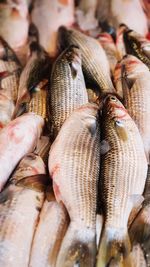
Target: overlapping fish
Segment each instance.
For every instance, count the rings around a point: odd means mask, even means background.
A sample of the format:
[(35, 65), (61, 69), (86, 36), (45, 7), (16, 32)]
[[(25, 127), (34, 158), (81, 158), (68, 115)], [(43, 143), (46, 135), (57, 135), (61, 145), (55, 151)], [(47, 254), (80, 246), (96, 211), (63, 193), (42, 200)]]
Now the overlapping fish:
[(115, 90), (111, 81), (110, 74), (110, 69), (108, 61), (104, 50), (98, 41), (91, 37), (87, 36), (84, 34), (76, 30), (72, 29), (68, 29), (64, 27), (60, 27), (59, 30), (59, 40), (60, 46), (65, 47), (69, 45), (74, 45), (79, 47), (81, 51), (82, 55), (82, 64), (84, 75), (85, 73), (86, 82), (93, 86), (97, 86), (98, 89), (97, 94), (100, 95), (104, 93), (112, 92)]

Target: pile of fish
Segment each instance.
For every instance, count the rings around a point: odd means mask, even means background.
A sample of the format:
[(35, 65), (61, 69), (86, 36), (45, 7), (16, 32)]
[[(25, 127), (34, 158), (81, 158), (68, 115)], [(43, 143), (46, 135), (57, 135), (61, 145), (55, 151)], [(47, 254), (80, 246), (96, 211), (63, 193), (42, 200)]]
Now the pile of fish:
[(99, 0), (91, 1), (55, 0), (32, 1), (22, 0), (0, 1), (0, 20), (1, 24), (0, 33), (0, 266), (13, 267), (150, 267), (150, 44), (148, 30), (150, 13), (148, 9), (149, 5), (146, 1), (127, 1), (119, 0), (105, 1)]

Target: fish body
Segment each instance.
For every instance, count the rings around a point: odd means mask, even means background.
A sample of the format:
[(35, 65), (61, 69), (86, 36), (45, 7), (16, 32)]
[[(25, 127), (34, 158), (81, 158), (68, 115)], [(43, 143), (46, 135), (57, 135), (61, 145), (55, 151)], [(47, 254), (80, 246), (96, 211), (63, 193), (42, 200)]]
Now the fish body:
[(104, 50), (98, 41), (91, 37), (87, 36), (84, 34), (76, 30), (72, 29), (68, 30), (64, 27), (60, 27), (59, 32), (59, 36), (60, 44), (65, 47), (69, 45), (74, 45), (79, 47), (81, 51), (82, 55), (82, 63), (83, 71), (88, 83), (91, 85), (96, 85), (98, 89), (98, 95), (109, 92), (113, 92), (115, 90), (111, 81), (109, 64)]
[[(0, 226), (1, 224), (0, 233), (0, 265), (3, 266), (10, 267), (10, 266), (14, 267), (18, 266), (27, 267), (29, 262), (30, 251), (33, 237), (39, 214), (39, 212), (43, 204), (44, 198), (44, 193), (35, 191), (24, 187), (15, 185), (19, 181), (23, 178), (36, 176), (41, 175), (45, 175), (46, 171), (45, 166), (40, 156), (35, 155), (31, 153), (25, 156), (20, 162), (11, 178), (11, 183), (1, 192), (0, 197)], [(19, 252), (18, 251), (19, 248), (21, 248)]]
[(39, 31), (39, 37), (40, 43), (48, 53), (52, 56), (56, 56), (57, 52), (57, 34), (58, 28), (62, 25), (71, 26), (74, 21), (74, 4), (73, 0), (58, 0), (54, 1), (46, 0), (40, 1), (42, 0), (37, 0), (35, 1), (34, 2), (34, 6), (31, 14), (32, 22), (35, 24)]
[(132, 30), (127, 29), (127, 30), (124, 31), (124, 41), (127, 53), (135, 56), (141, 60), (144, 64), (146, 64), (150, 71), (150, 41), (143, 36)]
[(150, 141), (149, 137), (150, 135), (150, 130), (149, 126), (150, 122), (150, 108), (149, 91), (150, 77), (150, 73), (148, 67), (138, 59), (132, 55), (128, 55), (121, 60), (117, 65), (114, 74), (114, 82), (116, 86), (116, 90), (119, 95), (121, 90), (122, 92), (123, 100), (128, 112), (137, 125), (143, 140), (145, 150), (147, 157), (149, 163)]
[(65, 122), (62, 127), (57, 137), (51, 147), (49, 157), (49, 169), (50, 175), (53, 181), (53, 187), (56, 199), (59, 203), (62, 201), (68, 211), (71, 222), (63, 240), (57, 260), (56, 265), (58, 267), (71, 266), (78, 261), (81, 266), (91, 267), (94, 266), (96, 253), (96, 214), (97, 192), (97, 187), (99, 175), (100, 159), (100, 135), (99, 116), (98, 118), (99, 110), (96, 104), (87, 104), (75, 110)]
[(55, 138), (58, 133), (62, 125), (66, 119), (75, 109), (79, 107), (88, 102), (88, 98), (85, 84), (81, 66), (81, 62), (82, 60), (80, 50), (79, 48), (72, 46), (64, 51), (57, 59), (53, 66), (51, 77), (51, 87), (49, 91), (49, 117), (51, 124), (53, 135)]
[(2, 36), (9, 44), (12, 48), (16, 50), (27, 42), (28, 32), (28, 9), (27, 4), (25, 0), (21, 0), (17, 1), (9, 0), (11, 1), (2, 1), (6, 3), (0, 3), (0, 26), (1, 24), (0, 31), (0, 36)]
[[(40, 267), (49, 266), (54, 267), (56, 263), (57, 256), (64, 236), (68, 226), (69, 222), (69, 220), (67, 212), (65, 208), (62, 203), (57, 203), (54, 196), (52, 192), (49, 193), (49, 200), (46, 199), (42, 208), (38, 225), (35, 234), (32, 245), (30, 261), (29, 266), (32, 267), (36, 267), (36, 266)], [(42, 243), (42, 248), (41, 246)]]
[(127, 112), (127, 111), (119, 100), (114, 95), (108, 95), (105, 100), (102, 113), (102, 118), (103, 122), (102, 127), (102, 139), (109, 143), (110, 148), (109, 151), (102, 156), (101, 163), (100, 190), (99, 192), (101, 196), (103, 204), (104, 220), (104, 226), (98, 254), (97, 267), (106, 266), (112, 258), (121, 260), (122, 256), (124, 260), (126, 260), (131, 248), (127, 227), (128, 219), (133, 207), (138, 206), (143, 201), (142, 192), (143, 194), (146, 179), (147, 167), (147, 162), (140, 134), (136, 125)]
[(22, 116), (10, 122), (5, 128), (1, 130), (0, 135), (0, 190), (1, 190), (8, 179), (10, 175), (18, 163), (24, 155), (28, 153), (33, 151), (35, 149), (38, 139), (41, 135), (42, 129), (44, 123), (43, 118), (39, 116), (32, 113), (28, 113), (28, 114)]

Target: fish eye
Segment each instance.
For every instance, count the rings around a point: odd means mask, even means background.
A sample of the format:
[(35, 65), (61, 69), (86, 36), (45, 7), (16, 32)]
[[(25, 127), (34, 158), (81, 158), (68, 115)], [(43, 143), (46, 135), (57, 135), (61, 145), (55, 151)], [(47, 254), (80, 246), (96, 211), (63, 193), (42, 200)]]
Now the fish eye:
[(115, 97), (112, 96), (111, 95), (110, 100), (115, 101), (117, 101)]

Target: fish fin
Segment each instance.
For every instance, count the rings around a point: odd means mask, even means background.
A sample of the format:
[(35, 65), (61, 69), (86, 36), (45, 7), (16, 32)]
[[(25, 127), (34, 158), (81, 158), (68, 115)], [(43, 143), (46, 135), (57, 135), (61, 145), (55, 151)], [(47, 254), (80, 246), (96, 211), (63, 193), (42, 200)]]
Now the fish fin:
[[(140, 210), (137, 216), (131, 225), (129, 232), (130, 234), (131, 241), (134, 242), (145, 243), (149, 238), (150, 240), (150, 203), (149, 203)], [(149, 247), (150, 249), (150, 246)]]
[(126, 141), (128, 140), (128, 135), (125, 125), (120, 121), (115, 121), (115, 125), (116, 131), (118, 135), (121, 140)]
[[(117, 229), (107, 226), (106, 225), (102, 234), (102, 237), (100, 241), (100, 245), (97, 258), (97, 262), (96, 266), (99, 267), (106, 267), (111, 261), (113, 259), (120, 263), (128, 257), (129, 254), (131, 249), (131, 246), (129, 238), (127, 231), (127, 229)], [(128, 267), (132, 266), (129, 262), (128, 264)], [(125, 267), (125, 260), (123, 266)]]
[(96, 217), (96, 243), (98, 248), (99, 243), (102, 230), (104, 220), (104, 216), (99, 214), (97, 214)]
[(78, 70), (75, 63), (74, 62), (70, 62), (69, 64), (71, 71), (72, 77), (74, 80), (77, 76)]
[(74, 266), (75, 262), (79, 264), (79, 266), (86, 267), (94, 267), (96, 254), (96, 240), (95, 229), (91, 229), (86, 227), (86, 226), (81, 227), (81, 223), (75, 222), (71, 222), (66, 233), (62, 243), (61, 246), (58, 256), (56, 264), (56, 267), (59, 267)]
[(30, 177), (25, 177), (21, 179), (15, 183), (18, 186), (22, 186), (20, 187), (26, 188), (39, 192), (45, 192), (46, 190), (46, 188), (49, 184), (49, 180), (47, 175), (45, 174), (36, 174), (38, 175), (28, 176)]
[(121, 75), (122, 85), (123, 91), (126, 89), (131, 89), (133, 86), (136, 80), (135, 78), (131, 78), (130, 76), (130, 79), (126, 73), (125, 65), (123, 64), (121, 67)]
[(108, 141), (104, 140), (102, 140), (100, 144), (100, 153), (101, 155), (105, 155), (110, 149), (110, 145), (109, 145)]
[(42, 137), (38, 140), (36, 148), (34, 152), (34, 153), (39, 155), (43, 160), (45, 162), (47, 162), (49, 150), (50, 150), (50, 141), (48, 136), (40, 136)]

